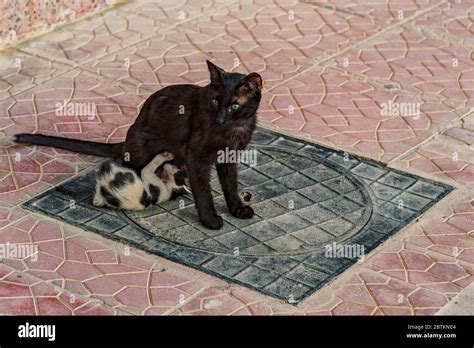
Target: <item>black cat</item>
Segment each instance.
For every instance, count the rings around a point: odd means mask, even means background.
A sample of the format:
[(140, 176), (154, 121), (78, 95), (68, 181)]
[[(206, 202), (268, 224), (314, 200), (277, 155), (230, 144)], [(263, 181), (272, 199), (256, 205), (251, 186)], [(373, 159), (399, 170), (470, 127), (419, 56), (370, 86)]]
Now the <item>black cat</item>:
[(244, 74), (227, 72), (207, 60), (211, 83), (204, 87), (192, 85), (173, 85), (157, 91), (146, 100), (135, 122), (128, 131), (125, 142), (113, 144), (107, 144), (35, 134), (19, 134), (13, 137), (15, 142), (51, 146), (98, 156), (122, 158), (124, 164), (139, 173), (157, 154), (167, 151), (175, 156), (174, 163), (179, 166), (186, 165), (190, 183), (201, 223), (207, 228), (218, 229), (222, 227), (223, 221), (214, 208), (209, 180), (211, 165), (215, 163), (219, 179), (229, 211), (237, 218), (251, 218), (254, 214), (253, 209), (242, 202), (237, 191), (237, 165), (233, 163), (216, 163), (218, 150), (242, 150), (248, 145), (256, 125), (256, 113), (261, 99), (262, 79), (258, 73)]

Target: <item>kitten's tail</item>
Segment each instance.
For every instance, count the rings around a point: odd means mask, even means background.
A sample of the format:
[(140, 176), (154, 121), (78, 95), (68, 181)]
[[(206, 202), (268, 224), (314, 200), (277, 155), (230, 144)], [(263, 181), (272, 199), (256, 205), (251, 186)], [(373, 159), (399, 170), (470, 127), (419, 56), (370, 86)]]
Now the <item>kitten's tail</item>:
[(50, 146), (68, 150), (81, 153), (103, 157), (107, 157), (120, 158), (122, 154), (122, 149), (124, 142), (111, 144), (88, 141), (76, 139), (72, 139), (38, 134), (28, 134), (23, 133), (14, 135), (12, 141), (16, 143), (33, 144), (37, 145)]

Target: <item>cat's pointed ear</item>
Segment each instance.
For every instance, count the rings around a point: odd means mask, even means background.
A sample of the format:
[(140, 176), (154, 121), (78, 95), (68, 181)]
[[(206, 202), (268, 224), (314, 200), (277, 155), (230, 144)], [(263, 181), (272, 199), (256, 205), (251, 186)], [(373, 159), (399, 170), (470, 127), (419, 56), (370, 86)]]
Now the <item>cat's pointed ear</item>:
[(241, 84), (246, 86), (250, 89), (259, 90), (257, 91), (261, 92), (263, 85), (263, 80), (261, 76), (258, 73), (252, 72), (244, 78), (244, 79)]
[(222, 83), (222, 77), (225, 73), (225, 71), (208, 60), (206, 60), (210, 74), (211, 83), (220, 84)]

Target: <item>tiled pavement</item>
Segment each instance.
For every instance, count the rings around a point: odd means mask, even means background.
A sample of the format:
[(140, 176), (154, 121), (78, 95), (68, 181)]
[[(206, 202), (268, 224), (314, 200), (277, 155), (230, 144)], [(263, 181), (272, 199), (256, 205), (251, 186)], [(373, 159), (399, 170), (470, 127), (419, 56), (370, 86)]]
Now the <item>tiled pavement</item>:
[[(192, 195), (186, 195), (139, 212), (98, 209), (91, 204), (96, 182), (96, 171), (81, 175), (26, 202), (21, 206), (27, 209), (122, 242), (254, 289), (261, 292), (292, 303), (299, 303), (336, 277), (385, 240), (405, 227), (453, 190), (450, 186), (391, 169), (372, 161), (364, 160), (263, 129), (257, 129), (248, 148), (257, 152), (256, 162), (239, 163), (239, 190), (251, 192), (255, 216), (249, 220), (236, 219), (228, 213), (215, 170), (211, 181), (216, 208), (225, 220), (225, 226), (218, 230), (205, 229), (199, 222)], [(360, 246), (350, 250), (345, 257), (337, 256), (337, 245)], [(334, 246), (331, 254), (327, 250), (327, 245)]]
[[(73, 314), (351, 314), (435, 314), (473, 281), (474, 265), (473, 219), (474, 215), (473, 102), (474, 81), (472, 28), (473, 2), (439, 0), (355, 1), (246, 1), (235, 4), (228, 0), (170, 2), (132, 2), (64, 28), (1, 53), (0, 106), (4, 111), (0, 118), (0, 132), (7, 135), (26, 130), (104, 141), (121, 141), (144, 99), (157, 88), (174, 83), (204, 83), (207, 79), (205, 59), (209, 57), (228, 70), (259, 71), (267, 83), (259, 117), (259, 125), (379, 161), (397, 169), (454, 185), (455, 191), (327, 286), (295, 306), (230, 283), (43, 216), (31, 214), (19, 206), (28, 199), (94, 165), (101, 159), (43, 147), (0, 147), (0, 242), (35, 244), (39, 248), (38, 260), (2, 259), (0, 281), (0, 313)], [(98, 117), (56, 116), (53, 110), (66, 99), (76, 103), (96, 103)], [(392, 105), (414, 107), (411, 113), (396, 112)]]

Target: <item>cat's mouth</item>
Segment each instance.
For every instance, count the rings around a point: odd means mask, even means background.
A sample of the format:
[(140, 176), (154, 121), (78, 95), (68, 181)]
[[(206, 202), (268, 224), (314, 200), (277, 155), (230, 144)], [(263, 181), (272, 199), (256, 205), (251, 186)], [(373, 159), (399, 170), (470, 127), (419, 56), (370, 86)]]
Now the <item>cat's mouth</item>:
[(217, 122), (217, 124), (223, 128), (228, 129), (230, 129), (236, 127), (234, 124), (230, 123), (221, 123)]
[(229, 135), (234, 134), (242, 134), (248, 132), (249, 128), (244, 125), (239, 124), (239, 125), (234, 124), (234, 125), (226, 127), (225, 130)]
[(245, 123), (241, 122), (235, 122), (235, 121), (233, 122), (220, 124), (218, 125), (227, 130), (238, 131), (244, 131), (247, 127), (247, 125)]

